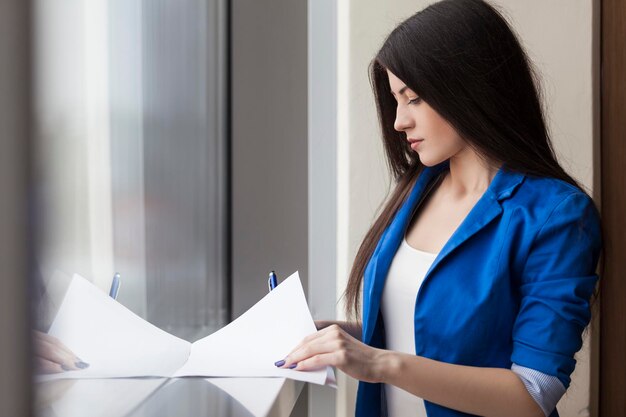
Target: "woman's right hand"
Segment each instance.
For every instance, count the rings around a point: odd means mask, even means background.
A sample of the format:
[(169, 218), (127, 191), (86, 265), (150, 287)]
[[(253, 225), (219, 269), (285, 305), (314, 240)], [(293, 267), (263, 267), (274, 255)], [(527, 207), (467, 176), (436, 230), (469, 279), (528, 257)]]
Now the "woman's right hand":
[(318, 331), (330, 326), (336, 324), (353, 337), (360, 341), (362, 328), (360, 323), (356, 322), (337, 321), (331, 320), (315, 320), (314, 322)]
[(56, 338), (45, 333), (35, 330), (33, 333), (33, 344), (35, 356), (35, 369), (37, 373), (42, 374), (58, 373), (73, 370), (79, 370), (87, 368), (89, 364), (85, 363), (72, 352)]

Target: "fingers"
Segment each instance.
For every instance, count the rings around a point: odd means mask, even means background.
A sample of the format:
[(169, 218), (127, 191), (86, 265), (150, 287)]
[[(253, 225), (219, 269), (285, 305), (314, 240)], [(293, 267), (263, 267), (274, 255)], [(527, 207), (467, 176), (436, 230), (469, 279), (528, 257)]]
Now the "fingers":
[(60, 356), (69, 358), (73, 358), (77, 357), (56, 338), (52, 336), (45, 334), (36, 334), (34, 339), (35, 347), (40, 348), (41, 352), (46, 354), (49, 353), (53, 353)]
[(339, 325), (334, 324), (317, 331), (317, 332), (307, 336), (294, 348), (292, 350), (287, 356), (289, 356), (300, 349), (304, 346), (318, 339), (326, 337), (330, 335), (339, 335), (342, 331)]
[(292, 365), (294, 370), (299, 371), (305, 371), (316, 370), (322, 368), (326, 366), (337, 366), (338, 362), (336, 352), (330, 352), (316, 355), (293, 364)]
[(335, 349), (336, 345), (333, 341), (323, 340), (313, 342), (303, 347), (289, 355), (285, 359), (285, 363), (282, 367), (288, 367), (293, 364), (296, 364), (304, 360), (313, 356), (325, 353), (331, 352)]
[(78, 357), (57, 338), (44, 333), (39, 336), (42, 341), (43, 341), (52, 345), (56, 349), (61, 352), (68, 357), (78, 359)]
[(62, 367), (63, 370), (70, 370), (79, 369), (75, 364), (80, 361), (75, 356), (67, 353), (68, 352), (57, 345), (49, 341), (39, 339), (41, 340), (35, 341), (35, 352), (37, 356), (43, 360), (55, 363)]
[(312, 357), (332, 352), (341, 349), (345, 346), (345, 333), (337, 324), (333, 324), (325, 328), (304, 338), (284, 359), (275, 362), (275, 366), (285, 369), (294, 369), (298, 366), (297, 370), (302, 370), (298, 363)]
[[(47, 334), (35, 331), (33, 337), (34, 350), (36, 355), (41, 361), (42, 369), (51, 370), (57, 372), (84, 369), (90, 365), (81, 360), (62, 343), (57, 339)], [(48, 362), (55, 364), (52, 368)]]
[(304, 371), (317, 370), (326, 366), (333, 366), (354, 378), (368, 382), (378, 382), (380, 377), (377, 373), (377, 366), (379, 369), (381, 362), (381, 350), (364, 344), (337, 325), (333, 325), (307, 337), (285, 358), (276, 362), (275, 366), (284, 369), (290, 369), (298, 371)]
[(50, 374), (64, 372), (64, 369), (62, 369), (60, 364), (43, 358), (38, 356), (35, 360), (35, 368), (38, 374)]

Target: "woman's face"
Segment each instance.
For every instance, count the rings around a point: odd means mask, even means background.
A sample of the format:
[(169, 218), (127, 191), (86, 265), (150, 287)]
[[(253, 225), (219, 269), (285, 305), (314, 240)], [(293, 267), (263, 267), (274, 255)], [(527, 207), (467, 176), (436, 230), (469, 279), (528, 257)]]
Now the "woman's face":
[(451, 125), (414, 92), (410, 89), (398, 78), (394, 74), (387, 70), (391, 90), (397, 102), (396, 115), (394, 126), (396, 130), (405, 133), (412, 149), (418, 153), (421, 163), (427, 166), (432, 166), (451, 158), (467, 148), (467, 143), (462, 139)]

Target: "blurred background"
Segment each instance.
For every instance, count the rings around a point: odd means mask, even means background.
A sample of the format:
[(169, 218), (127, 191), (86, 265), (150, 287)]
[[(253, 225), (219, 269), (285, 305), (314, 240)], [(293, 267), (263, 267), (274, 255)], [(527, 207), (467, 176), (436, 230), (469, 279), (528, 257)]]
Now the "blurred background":
[[(3, 142), (0, 157), (0, 249), (3, 289), (0, 293), (1, 417), (31, 414), (30, 351), (28, 340), (32, 327), (46, 332), (72, 275), (76, 272), (107, 292), (114, 274), (120, 272), (123, 282), (118, 300), (141, 317), (175, 335), (192, 341), (211, 333), (240, 315), (266, 293), (266, 273), (275, 269), (281, 279), (299, 270), (314, 319), (342, 319), (344, 306), (339, 302), (357, 248), (391, 186), (385, 163), (367, 67), (387, 34), (402, 20), (431, 3), (423, 0), (179, 0), (6, 0), (0, 4), (0, 133)], [(542, 79), (549, 125), (560, 162), (590, 191), (605, 213), (624, 213), (624, 199), (605, 202), (606, 190), (621, 189), (623, 181), (610, 181), (620, 164), (611, 159), (608, 145), (615, 137), (612, 123), (621, 113), (602, 113), (606, 86), (599, 73), (603, 64), (607, 81), (617, 84), (624, 68), (624, 52), (615, 41), (623, 31), (626, 8), (615, 0), (496, 1), (521, 38)], [(619, 345), (602, 341), (599, 321), (584, 342), (570, 389), (557, 407), (562, 416), (598, 416), (602, 400), (606, 410), (626, 410), (613, 390), (626, 379), (621, 373), (602, 380), (600, 369), (624, 369), (624, 362), (609, 362)], [(338, 391), (310, 385), (300, 397), (293, 416), (353, 416), (357, 382), (340, 373)], [(622, 310), (608, 310), (606, 325)], [(623, 285), (608, 294), (625, 294)], [(623, 89), (616, 102), (626, 102)], [(619, 52), (601, 54), (609, 47)]]
[(121, 274), (122, 284), (118, 300), (139, 315), (165, 330), (189, 338), (223, 325), (228, 319), (229, 307), (227, 286), (228, 220), (227, 59), (227, 25), (225, 1), (186, 0), (180, 2), (131, 0), (103, 1), (33, 1), (34, 134), (36, 140), (33, 151), (34, 217), (38, 220), (36, 256), (37, 265), (51, 302), (75, 272), (107, 291), (115, 272)]

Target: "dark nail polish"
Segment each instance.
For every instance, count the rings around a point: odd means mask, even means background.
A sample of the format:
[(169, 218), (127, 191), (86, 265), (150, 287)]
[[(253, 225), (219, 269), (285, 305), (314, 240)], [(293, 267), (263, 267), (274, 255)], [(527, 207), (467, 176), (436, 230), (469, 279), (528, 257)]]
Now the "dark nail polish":
[(285, 363), (285, 361), (284, 360), (280, 360), (276, 362), (275, 361), (275, 366), (280, 367), (284, 365)]
[(64, 364), (61, 364), (61, 369), (65, 371), (70, 371), (71, 369), (71, 368)]
[(290, 369), (294, 369), (297, 365), (297, 363), (295, 363), (291, 365), (287, 368)]
[(75, 366), (81, 369), (84, 369), (89, 367), (90, 365), (87, 363), (81, 360), (82, 361), (77, 361), (75, 364)]

